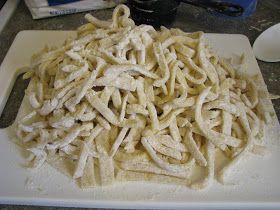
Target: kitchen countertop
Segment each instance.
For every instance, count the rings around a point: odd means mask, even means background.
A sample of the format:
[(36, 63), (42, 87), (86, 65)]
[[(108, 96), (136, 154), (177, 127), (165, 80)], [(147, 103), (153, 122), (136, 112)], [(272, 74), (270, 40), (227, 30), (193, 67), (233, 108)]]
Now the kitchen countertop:
[[(169, 27), (174, 27), (179, 28), (185, 31), (198, 31), (198, 30), (210, 33), (224, 33), (243, 34), (247, 36), (252, 44), (259, 34), (267, 28), (280, 22), (280, 0), (271, 0), (269, 1), (259, 1), (258, 3), (256, 12), (248, 18), (243, 20), (224, 19), (224, 18), (214, 16), (202, 9), (185, 4), (181, 4), (177, 12), (177, 16), (175, 22)], [(33, 20), (28, 10), (23, 1), (21, 1), (18, 7), (5, 27), (0, 35), (0, 62), (1, 64), (17, 33), (23, 30), (74, 30), (79, 26), (85, 22), (83, 13), (74, 14), (38, 20)], [(27, 86), (27, 82), (24, 82), (20, 79), (18, 79), (1, 117), (0, 118), (0, 127), (7, 126), (16, 115), (17, 111), (22, 101), (18, 99), (24, 95), (23, 89)], [(275, 94), (280, 94), (280, 62), (274, 63), (269, 63), (258, 61), (261, 70), (265, 81), (268, 87), (269, 92)], [(27, 209), (56, 210), (63, 209), (65, 208), (49, 207), (34, 207), (6, 205), (0, 205), (0, 210), (20, 210)], [(94, 16), (101, 19), (107, 19), (111, 18), (112, 9), (106, 9), (108, 10), (90, 11)], [(278, 119), (280, 119), (280, 100), (274, 100), (273, 103)]]

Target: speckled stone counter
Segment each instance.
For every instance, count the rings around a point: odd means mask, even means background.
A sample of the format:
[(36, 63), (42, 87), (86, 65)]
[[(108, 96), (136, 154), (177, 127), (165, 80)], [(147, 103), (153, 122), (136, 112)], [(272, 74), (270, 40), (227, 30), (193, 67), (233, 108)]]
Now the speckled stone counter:
[[(269, 1), (259, 1), (256, 12), (249, 18), (242, 20), (225, 19), (211, 15), (203, 9), (184, 4), (181, 4), (178, 9), (176, 21), (169, 27), (175, 27), (180, 28), (185, 31), (196, 31), (200, 30), (205, 32), (243, 34), (247, 36), (252, 44), (259, 34), (269, 27), (279, 22), (280, 22), (280, 0), (271, 0)], [(2, 62), (17, 33), (23, 30), (73, 30), (85, 22), (83, 17), (85, 13), (75, 14), (39, 20), (33, 20), (28, 10), (23, 1), (22, 0), (18, 7), (10, 20), (0, 35), (0, 63)], [(276, 63), (267, 63), (259, 61), (258, 62), (269, 91), (269, 93), (280, 94), (280, 62)], [(11, 96), (16, 95), (16, 97), (11, 97), (5, 110), (0, 119), (0, 124), (3, 126), (8, 124), (11, 118), (15, 116), (21, 100), (18, 100), (23, 93), (22, 88), (28, 85), (18, 78), (16, 86), (13, 90)], [(64, 208), (44, 207), (35, 207), (4, 205), (0, 205), (0, 210), (29, 209), (34, 209), (47, 210), (62, 209)], [(111, 17), (112, 10), (100, 10), (91, 12), (96, 18), (107, 19)], [(274, 100), (273, 102), (277, 115), (278, 119), (280, 119), (280, 100)]]

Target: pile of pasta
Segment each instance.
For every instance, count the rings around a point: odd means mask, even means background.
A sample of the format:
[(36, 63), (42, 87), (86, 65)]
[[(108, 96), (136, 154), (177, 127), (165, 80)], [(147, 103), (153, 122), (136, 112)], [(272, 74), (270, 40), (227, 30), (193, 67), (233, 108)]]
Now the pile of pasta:
[[(85, 17), (88, 22), (77, 29), (77, 38), (66, 40), (64, 44), (57, 48), (46, 48), (32, 57), (30, 69), (23, 77), (32, 79), (25, 94), (33, 110), (17, 122), (17, 135), (23, 145), (31, 153), (30, 160), (33, 168), (38, 168), (45, 162), (50, 162), (60, 170), (68, 171), (68, 175), (79, 182), (82, 189), (99, 185), (108, 185), (122, 181), (148, 181), (184, 185), (196, 189), (205, 189), (216, 179), (224, 184), (226, 175), (230, 173), (233, 167), (248, 153), (262, 154), (266, 150), (263, 141), (265, 123), (271, 122), (271, 113), (266, 110), (265, 100), (261, 99), (259, 89), (251, 77), (247, 77), (240, 71), (236, 71), (228, 61), (215, 55), (205, 42), (203, 32), (186, 33), (178, 29), (168, 29), (162, 26), (159, 32), (149, 25), (136, 26), (130, 17), (130, 10), (124, 5), (118, 5), (113, 12), (112, 20), (102, 21), (87, 13)], [(228, 161), (219, 171), (215, 171), (216, 152), (222, 153)], [(203, 171), (203, 176), (197, 180), (192, 179), (197, 168)], [(68, 163), (72, 167), (65, 167)]]

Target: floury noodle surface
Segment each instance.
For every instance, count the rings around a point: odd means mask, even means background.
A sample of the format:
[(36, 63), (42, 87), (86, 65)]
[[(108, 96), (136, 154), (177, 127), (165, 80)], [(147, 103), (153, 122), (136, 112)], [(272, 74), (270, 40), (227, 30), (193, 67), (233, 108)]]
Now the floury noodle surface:
[[(84, 17), (89, 21), (77, 29), (78, 37), (74, 40), (67, 39), (64, 44), (57, 48), (46, 48), (32, 57), (30, 69), (23, 78), (32, 78), (26, 93), (33, 111), (18, 121), (16, 132), (20, 144), (30, 152), (30, 167), (38, 168), (46, 162), (63, 171), (66, 164), (71, 165), (72, 171), (67, 173), (83, 188), (112, 184), (116, 181), (148, 181), (183, 185), (196, 189), (208, 188), (216, 178), (220, 183), (227, 183), (226, 179), (236, 165), (249, 153), (263, 154), (267, 151), (263, 141), (265, 125), (272, 122), (273, 112), (266, 110), (266, 104), (270, 102), (267, 95), (256, 83), (259, 78), (245, 75), (244, 57), (241, 55), (241, 64), (235, 67), (225, 59), (215, 55), (206, 43), (203, 32), (186, 33), (178, 29), (168, 29), (162, 26), (160, 32), (148, 25), (136, 26), (129, 16), (131, 11), (124, 5), (120, 5), (115, 8), (111, 21), (100, 20), (88, 14)], [(216, 172), (215, 165), (221, 154), (228, 161)], [(204, 176), (196, 176), (198, 169)]]

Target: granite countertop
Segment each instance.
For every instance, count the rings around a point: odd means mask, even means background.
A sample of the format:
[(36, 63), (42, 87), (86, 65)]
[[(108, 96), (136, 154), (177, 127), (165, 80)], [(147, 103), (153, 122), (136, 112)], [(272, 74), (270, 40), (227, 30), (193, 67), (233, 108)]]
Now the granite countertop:
[[(261, 32), (269, 27), (279, 22), (280, 22), (280, 1), (276, 0), (271, 0), (269, 1), (259, 1), (258, 3), (256, 12), (249, 18), (242, 20), (225, 19), (211, 15), (204, 10), (196, 7), (185, 4), (181, 4), (177, 12), (177, 16), (175, 22), (170, 26), (179, 28), (185, 31), (199, 31), (218, 33), (244, 34), (249, 38), (251, 45)], [(74, 30), (79, 26), (85, 22), (83, 13), (74, 14), (63, 16), (38, 20), (33, 20), (28, 10), (23, 1), (21, 1), (18, 7), (0, 35), (0, 62), (1, 64), (17, 33), (23, 30)], [(9, 124), (12, 118), (16, 116), (17, 110), (20, 104), (20, 99), (23, 95), (23, 89), (28, 84), (20, 79), (18, 79), (10, 97), (7, 103), (8, 104), (0, 118), (0, 127), (2, 127)], [(268, 87), (269, 92), (275, 94), (280, 94), (280, 87), (279, 83), (280, 79), (280, 62), (276, 63), (267, 63), (258, 61), (261, 70), (265, 81)], [(62, 209), (64, 208), (44, 207), (35, 207), (4, 205), (0, 205), (0, 210), (25, 209), (38, 209), (47, 210)], [(109, 19), (113, 10), (109, 9), (106, 10), (92, 11), (91, 12), (94, 16), (101, 19)], [(280, 119), (280, 100), (274, 100), (273, 103), (278, 119)]]

